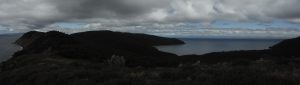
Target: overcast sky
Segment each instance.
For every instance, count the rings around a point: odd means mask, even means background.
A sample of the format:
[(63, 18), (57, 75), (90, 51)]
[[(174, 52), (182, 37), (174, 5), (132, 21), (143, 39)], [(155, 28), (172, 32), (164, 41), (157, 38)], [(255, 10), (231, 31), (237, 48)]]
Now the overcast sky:
[[(29, 30), (39, 30), (43, 31), (50, 30), (59, 30), (67, 32), (73, 32), (93, 30), (110, 30), (147, 33), (168, 36), (191, 36), (195, 37), (200, 36), (222, 36), (237, 37), (242, 35), (248, 37), (278, 37), (282, 38), (300, 36), (300, 0), (0, 0), (0, 32), (17, 32)], [(243, 34), (248, 33), (247, 36)]]

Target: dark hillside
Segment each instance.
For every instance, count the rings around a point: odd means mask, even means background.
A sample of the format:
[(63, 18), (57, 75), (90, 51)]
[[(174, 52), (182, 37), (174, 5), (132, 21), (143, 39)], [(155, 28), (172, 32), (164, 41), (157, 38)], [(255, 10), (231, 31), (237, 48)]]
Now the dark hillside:
[(107, 31), (93, 31), (70, 34), (66, 34), (58, 31), (42, 32), (31, 31), (25, 34), (15, 42), (18, 45), (22, 46), (23, 50), (16, 52), (12, 58), (0, 64), (0, 84), (3, 85), (300, 85), (300, 62), (298, 49), (299, 47), (299, 38), (286, 40), (265, 50), (254, 50), (222, 52), (218, 52), (201, 55), (191, 55), (179, 56), (170, 53), (162, 52), (152, 46), (161, 45), (183, 44), (183, 42), (177, 39), (160, 37), (151, 35), (127, 33)]

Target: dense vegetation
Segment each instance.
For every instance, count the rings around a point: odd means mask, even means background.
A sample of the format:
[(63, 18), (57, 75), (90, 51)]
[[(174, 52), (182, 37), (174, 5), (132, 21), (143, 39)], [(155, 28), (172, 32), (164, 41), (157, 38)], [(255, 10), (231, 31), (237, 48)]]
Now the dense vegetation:
[(192, 64), (181, 64), (176, 67), (153, 67), (149, 68), (140, 66), (141, 67), (128, 67), (124, 66), (124, 62), (121, 57), (118, 57), (107, 60), (111, 62), (97, 63), (93, 63), (85, 61), (79, 60), (64, 59), (56, 58), (49, 58), (44, 60), (40, 62), (35, 62), (35, 64), (25, 65), (18, 68), (4, 70), (0, 75), (0, 81), (1, 85), (200, 85), (268, 85), (299, 85), (300, 77), (300, 68), (299, 62), (291, 61), (288, 63), (279, 63), (272, 60), (263, 60), (263, 59), (251, 62), (249, 62), (246, 64), (242, 62), (225, 62), (217, 64), (201, 64), (201, 62), (196, 62)]

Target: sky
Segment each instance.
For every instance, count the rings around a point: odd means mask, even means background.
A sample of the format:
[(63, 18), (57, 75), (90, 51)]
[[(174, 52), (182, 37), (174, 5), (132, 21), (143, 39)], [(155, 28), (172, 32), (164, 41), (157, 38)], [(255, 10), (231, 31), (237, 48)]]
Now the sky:
[(70, 33), (94, 30), (108, 30), (128, 32), (153, 34), (155, 35), (175, 37), (210, 37), (233, 38), (290, 38), (300, 36), (300, 0), (0, 0), (0, 34), (7, 33), (13, 33), (24, 32), (32, 30), (41, 31), (57, 30)]

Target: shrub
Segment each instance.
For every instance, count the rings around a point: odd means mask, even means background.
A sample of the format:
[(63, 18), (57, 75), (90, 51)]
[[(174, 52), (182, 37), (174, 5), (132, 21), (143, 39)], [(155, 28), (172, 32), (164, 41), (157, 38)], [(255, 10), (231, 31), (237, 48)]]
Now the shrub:
[(112, 55), (112, 57), (104, 62), (107, 64), (110, 65), (122, 66), (125, 66), (126, 62), (125, 58), (123, 56)]

